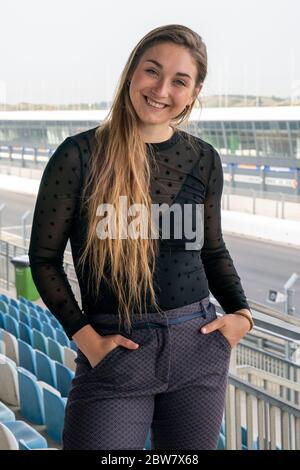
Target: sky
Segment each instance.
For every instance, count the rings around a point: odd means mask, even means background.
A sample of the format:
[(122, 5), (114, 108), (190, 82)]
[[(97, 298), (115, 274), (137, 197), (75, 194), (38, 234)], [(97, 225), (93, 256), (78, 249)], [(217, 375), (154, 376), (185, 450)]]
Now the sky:
[(0, 0), (1, 27), (0, 32), (0, 102), (13, 103), (24, 101), (62, 104), (85, 102), (111, 101), (122, 70), (131, 51), (144, 35), (156, 27), (173, 23), (182, 24), (196, 31), (203, 39), (207, 47), (208, 57), (208, 73), (201, 95), (224, 94), (245, 94), (286, 97), (300, 93), (300, 54), (299, 50), (300, 38), (299, 20), (300, 16), (300, 0), (152, 0), (148, 2), (143, 0), (34, 0)]

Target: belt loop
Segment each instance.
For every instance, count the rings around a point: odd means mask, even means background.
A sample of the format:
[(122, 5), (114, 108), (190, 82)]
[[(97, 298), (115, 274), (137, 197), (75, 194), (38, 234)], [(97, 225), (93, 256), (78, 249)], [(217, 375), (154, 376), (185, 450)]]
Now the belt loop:
[(207, 305), (206, 307), (205, 303), (207, 299), (208, 298), (203, 298), (205, 299), (200, 300), (199, 304), (200, 304), (202, 315), (202, 316), (205, 320), (208, 312)]

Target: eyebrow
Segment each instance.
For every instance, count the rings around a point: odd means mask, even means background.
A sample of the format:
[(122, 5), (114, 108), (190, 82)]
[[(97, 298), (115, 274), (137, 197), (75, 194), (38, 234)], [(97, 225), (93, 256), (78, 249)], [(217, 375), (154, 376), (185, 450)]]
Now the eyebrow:
[[(155, 65), (161, 69), (164, 67), (160, 64), (160, 63), (153, 59), (149, 59), (144, 62), (151, 62), (155, 64)], [(188, 74), (180, 72), (178, 72), (175, 74), (182, 77), (186, 77), (192, 80), (192, 78)]]

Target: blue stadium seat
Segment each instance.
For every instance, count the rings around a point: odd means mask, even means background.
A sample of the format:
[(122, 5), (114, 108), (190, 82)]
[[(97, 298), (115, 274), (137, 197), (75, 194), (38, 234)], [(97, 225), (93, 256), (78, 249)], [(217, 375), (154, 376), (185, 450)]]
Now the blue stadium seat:
[(70, 340), (70, 347), (73, 351), (77, 352), (78, 348), (76, 344), (73, 340)]
[(29, 313), (31, 317), (35, 317), (35, 318), (39, 319), (39, 313), (34, 308), (30, 307), (29, 309)]
[(69, 369), (69, 368), (62, 364), (57, 362), (55, 362), (56, 370), (57, 388), (61, 394), (62, 397), (66, 397), (68, 396), (71, 385), (72, 380), (74, 377), (74, 372)]
[(50, 319), (51, 317), (52, 319), (53, 315), (50, 311), (50, 310), (46, 308), (45, 307), (44, 312)]
[(0, 401), (0, 422), (4, 423), (5, 422), (11, 421), (15, 421), (15, 415), (13, 411), (4, 404), (4, 403)]
[(19, 359), (19, 366), (29, 371), (35, 375), (36, 375), (36, 367), (35, 350), (27, 343), (21, 339), (18, 339)]
[(26, 324), (30, 327), (31, 327), (31, 318), (29, 314), (29, 313), (26, 312), (20, 309), (19, 312), (19, 320)]
[(9, 300), (8, 296), (7, 296), (4, 294), (0, 294), (0, 301), (2, 301), (6, 303), (7, 304), (9, 304)]
[(28, 302), (30, 302), (24, 297), (19, 297), (19, 310), (23, 310), (21, 311), (29, 313), (29, 306), (30, 306)]
[(225, 450), (226, 446), (225, 448), (225, 437), (223, 433), (220, 433), (218, 442), (217, 446), (217, 450)]
[(149, 429), (144, 446), (144, 450), (151, 450), (151, 432)]
[(5, 423), (0, 423), (0, 450), (19, 450), (19, 445), (15, 437), (11, 431), (5, 426)]
[(70, 347), (70, 343), (69, 339), (64, 331), (57, 329), (56, 332), (56, 340), (63, 346), (65, 346)]
[(61, 325), (56, 318), (52, 316), (51, 318), (50, 316), (50, 322), (52, 326), (56, 329), (61, 329)]
[(31, 345), (33, 345), (33, 335), (31, 327), (21, 321), (19, 323), (19, 338)]
[(55, 339), (49, 338), (48, 339), (48, 354), (50, 358), (62, 364), (64, 364), (64, 349)]
[(48, 316), (48, 315), (43, 312), (39, 312), (39, 318), (41, 322), (48, 324), (50, 324), (50, 320)]
[(19, 303), (16, 299), (12, 298), (9, 298), (9, 305), (11, 305), (17, 308), (18, 310), (19, 308)]
[(5, 425), (14, 435), (19, 444), (20, 440), (22, 440), (25, 442), (26, 446), (31, 449), (38, 448), (47, 448), (47, 442), (45, 438), (41, 434), (28, 424), (23, 421), (19, 421), (6, 422)]
[(55, 361), (49, 358), (46, 354), (42, 352), (37, 350), (35, 355), (36, 359), (37, 379), (45, 382), (48, 384), (56, 388), (57, 388)]
[(32, 328), (37, 330), (41, 332), (42, 332), (42, 323), (39, 318), (35, 318), (34, 316), (30, 315), (31, 325)]
[(6, 314), (7, 312), (8, 314), (8, 308), (9, 310), (8, 304), (2, 300), (0, 300), (0, 311)]
[(48, 341), (44, 334), (41, 332), (35, 329), (33, 329), (33, 348), (43, 352), (46, 354), (48, 354)]
[(43, 323), (42, 326), (42, 331), (45, 336), (49, 338), (56, 339), (55, 330), (52, 325), (51, 325), (47, 323)]
[(30, 311), (30, 310), (29, 306), (23, 303), (20, 303), (19, 306), (19, 310), (20, 312), (24, 312), (25, 314), (29, 315)]
[(17, 320), (9, 315), (10, 314), (8, 314), (4, 316), (4, 329), (12, 334), (17, 338), (19, 337), (19, 326)]
[(4, 322), (4, 316), (8, 314), (2, 312), (1, 310), (0, 312), (0, 328), (4, 328), (5, 327)]
[(20, 406), (20, 411), (23, 417), (35, 424), (45, 424), (45, 419), (43, 397), (42, 390), (38, 383), (35, 375), (21, 367), (17, 367), (19, 382)]
[(9, 315), (16, 319), (18, 322), (19, 320), (19, 309), (12, 305), (9, 305), (8, 308), (9, 312), (8, 310)]
[(40, 306), (36, 304), (34, 304), (34, 309), (39, 313), (44, 312), (44, 309)]
[[(29, 308), (35, 308), (35, 306), (36, 304), (28, 299), (24, 299), (27, 301), (25, 302)], [(20, 301), (20, 298), (19, 299)]]
[(56, 395), (47, 389), (43, 389), (45, 414), (47, 432), (50, 437), (56, 442), (61, 445), (62, 441), (62, 435), (64, 420), (65, 409), (67, 398), (63, 398)]

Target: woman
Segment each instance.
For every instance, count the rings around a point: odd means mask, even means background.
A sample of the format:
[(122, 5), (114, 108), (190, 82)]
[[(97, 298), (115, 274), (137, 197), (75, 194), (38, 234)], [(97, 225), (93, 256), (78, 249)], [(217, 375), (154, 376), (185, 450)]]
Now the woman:
[[(123, 70), (110, 112), (100, 126), (64, 139), (49, 161), (42, 177), (35, 209), (29, 253), (33, 278), (44, 302), (78, 346), (77, 368), (67, 402), (63, 438), (63, 449), (143, 449), (147, 434), (151, 428), (152, 449), (216, 449), (224, 408), (224, 402), (231, 350), (253, 325), (251, 314), (240, 280), (222, 237), (220, 204), (223, 185), (223, 176), (220, 156), (213, 146), (201, 139), (179, 129), (179, 125), (186, 122), (205, 80), (207, 69), (206, 47), (200, 36), (185, 26), (167, 25), (150, 31), (134, 48)], [(82, 299), (82, 310), (78, 305), (63, 269), (63, 254), (69, 237)], [(126, 199), (130, 214), (134, 216), (135, 204), (142, 208), (143, 236), (137, 235), (136, 226), (124, 213), (119, 200)], [(209, 300), (209, 288), (227, 314), (217, 320), (215, 307)], [(193, 229), (199, 222), (203, 232), (196, 231), (196, 242), (187, 248), (191, 237), (185, 236), (190, 223)], [(154, 204), (162, 206), (157, 226), (149, 215)], [(182, 219), (171, 219), (171, 210), (180, 208)]]

